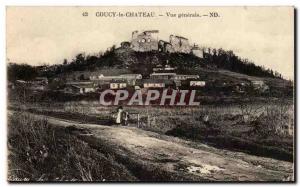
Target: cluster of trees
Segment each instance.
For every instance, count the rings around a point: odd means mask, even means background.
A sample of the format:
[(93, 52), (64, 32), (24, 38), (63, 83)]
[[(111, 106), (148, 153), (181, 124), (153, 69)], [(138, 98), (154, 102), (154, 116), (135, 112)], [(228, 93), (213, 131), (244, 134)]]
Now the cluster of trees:
[(95, 70), (96, 68), (107, 67), (112, 67), (119, 66), (123, 65), (121, 60), (117, 58), (117, 56), (114, 51), (115, 51), (115, 46), (113, 46), (104, 53), (100, 53), (96, 55), (85, 55), (85, 53), (80, 53), (75, 56), (75, 58), (70, 61), (66, 59), (64, 59), (62, 64), (54, 65), (53, 66), (48, 68), (48, 71), (43, 72), (42, 75), (43, 76), (51, 77), (64, 73), (75, 71)]
[(247, 59), (242, 59), (234, 54), (233, 51), (226, 51), (222, 49), (214, 50), (216, 49), (212, 50), (212, 53), (205, 53), (204, 56), (205, 63), (216, 66), (216, 68), (226, 69), (227, 70), (253, 76), (266, 77), (277, 78), (281, 78), (282, 80), (282, 75), (279, 73), (270, 69), (264, 68), (266, 67), (256, 65), (252, 62)]
[(32, 80), (38, 75), (38, 71), (37, 68), (34, 67), (26, 64), (21, 64), (9, 63), (7, 69), (7, 77), (8, 81), (13, 82), (17, 80), (23, 80), (28, 81)]
[(104, 53), (100, 53), (97, 55), (86, 55), (83, 53), (78, 54), (69, 62), (65, 59), (62, 64), (47, 66), (42, 71), (40, 67), (34, 67), (24, 64), (19, 65), (15, 64), (9, 64), (8, 69), (8, 80), (13, 81), (19, 79), (26, 80), (30, 80), (37, 76), (55, 77), (60, 74), (75, 71), (83, 71), (88, 70), (92, 71), (98, 68), (107, 67), (129, 67), (133, 72), (140, 71), (148, 72), (153, 70), (151, 69), (158, 64), (165, 65), (167, 61), (172, 66), (177, 67), (178, 73), (184, 73), (185, 68), (200, 67), (224, 69), (231, 71), (249, 75), (262, 77), (283, 78), (280, 74), (264, 67), (255, 65), (254, 63), (246, 59), (242, 59), (237, 56), (231, 51), (226, 51), (222, 49), (213, 49), (212, 52), (204, 53), (204, 58), (199, 58), (191, 54), (177, 53), (164, 53), (156, 51), (148, 52), (133, 52), (133, 58), (130, 58), (131, 65), (128, 66), (128, 59), (122, 58), (116, 54), (115, 46), (113, 46)]

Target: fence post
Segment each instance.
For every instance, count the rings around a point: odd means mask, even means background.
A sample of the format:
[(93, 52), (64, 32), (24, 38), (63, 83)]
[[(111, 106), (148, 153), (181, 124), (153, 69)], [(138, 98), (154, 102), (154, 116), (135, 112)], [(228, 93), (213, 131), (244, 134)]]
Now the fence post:
[(137, 115), (137, 120), (138, 122), (137, 127), (139, 128), (140, 119), (139, 116), (139, 112)]

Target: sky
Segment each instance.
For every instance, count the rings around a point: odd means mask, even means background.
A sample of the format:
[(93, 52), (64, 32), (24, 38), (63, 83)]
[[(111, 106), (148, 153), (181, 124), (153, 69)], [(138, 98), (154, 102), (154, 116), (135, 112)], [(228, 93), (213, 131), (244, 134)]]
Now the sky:
[[(170, 34), (180, 35), (188, 38), (191, 44), (195, 43), (200, 46), (216, 48), (222, 48), (226, 50), (233, 50), (233, 52), (242, 58), (246, 58), (255, 63), (279, 72), (286, 78), (293, 79), (294, 75), (294, 7), (7, 7), (6, 24), (6, 54), (9, 62), (26, 63), (33, 65), (52, 64), (62, 63), (64, 59), (72, 60), (78, 53), (94, 54), (105, 50), (113, 45), (119, 46), (122, 41), (130, 41), (132, 31), (137, 30), (141, 31), (152, 29), (159, 30), (159, 39), (168, 40)], [(97, 17), (96, 14), (102, 12), (132, 13), (143, 12), (152, 13), (153, 17)], [(210, 12), (217, 12), (220, 17), (208, 17), (210, 16), (178, 18), (181, 13), (188, 14), (209, 15)], [(177, 15), (176, 17), (167, 17), (166, 12), (170, 12)], [(83, 16), (82, 12), (87, 12), (89, 16)]]

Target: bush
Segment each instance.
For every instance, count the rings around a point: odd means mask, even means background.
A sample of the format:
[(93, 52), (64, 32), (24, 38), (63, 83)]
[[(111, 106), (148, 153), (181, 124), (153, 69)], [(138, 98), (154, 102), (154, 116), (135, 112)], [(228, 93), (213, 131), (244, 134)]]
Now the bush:
[(115, 162), (110, 155), (105, 155), (92, 148), (86, 143), (69, 133), (68, 133), (66, 128), (54, 126), (50, 124), (44, 119), (38, 120), (33, 118), (28, 115), (20, 114), (15, 114), (9, 118), (8, 127), (8, 148), (9, 152), (8, 161), (8, 180), (11, 181), (122, 181), (127, 180), (125, 181), (135, 180), (135, 177), (131, 176), (125, 167)]

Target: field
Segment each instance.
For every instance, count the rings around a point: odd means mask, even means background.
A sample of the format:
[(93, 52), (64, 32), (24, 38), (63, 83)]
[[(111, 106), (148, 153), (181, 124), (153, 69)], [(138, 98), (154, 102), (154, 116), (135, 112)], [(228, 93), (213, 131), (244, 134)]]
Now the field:
[(113, 161), (110, 155), (104, 155), (89, 147), (89, 145), (76, 137), (66, 132), (65, 128), (50, 125), (46, 119), (42, 119), (36, 120), (29, 115), (18, 113), (9, 114), (8, 129), (8, 148), (9, 152), (8, 159), (8, 180), (11, 181), (92, 181), (109, 181), (136, 180), (123, 166)]
[[(129, 126), (138, 127), (142, 129), (172, 136), (174, 136), (198, 142), (205, 142), (210, 145), (231, 150), (236, 150), (256, 155), (265, 156), (293, 162), (293, 130), (294, 126), (293, 105), (286, 101), (282, 100), (271, 104), (261, 103), (221, 106), (204, 105), (199, 107), (178, 108), (162, 107), (127, 107), (123, 108), (130, 113)], [(11, 104), (11, 109), (16, 110), (24, 110), (29, 112), (78, 121), (84, 123), (94, 123), (104, 125), (113, 125), (112, 113), (116, 111), (116, 107), (99, 107), (97, 102), (85, 101), (80, 102), (51, 103), (41, 103), (21, 105)], [(137, 114), (139, 114), (139, 122), (137, 119)]]
[[(197, 107), (157, 107), (153, 106), (141, 107), (125, 106), (124, 110), (129, 113), (129, 127), (120, 127), (115, 125), (112, 115), (117, 110), (117, 106), (102, 107), (97, 101), (45, 102), (38, 101), (10, 100), (8, 107), (9, 116), (8, 127), (8, 147), (9, 153), (8, 162), (9, 168), (8, 181), (142, 181), (164, 181), (185, 180), (189, 181), (206, 180), (293, 180), (291, 166), (294, 161), (294, 107), (291, 100), (277, 99), (262, 100), (258, 98), (238, 104), (201, 105)], [(235, 173), (239, 170), (241, 176), (236, 174), (224, 173), (223, 164), (236, 165), (231, 159), (241, 159), (252, 166), (247, 166), (254, 175), (243, 175), (244, 166), (236, 167), (231, 165), (226, 171)], [(199, 155), (196, 165), (193, 154), (188, 156), (185, 150), (192, 152), (207, 150), (206, 154), (212, 154), (211, 160)], [(274, 173), (267, 173), (264, 169), (274, 168)], [(276, 167), (272, 166), (274, 162), (283, 162)], [(142, 153), (146, 156), (142, 159), (137, 156)], [(206, 170), (205, 167), (218, 169)], [(255, 170), (262, 165), (262, 170)], [(259, 177), (261, 173), (265, 173), (265, 176)], [(153, 160), (146, 163), (148, 159)], [(155, 141), (152, 137), (156, 137)], [(173, 146), (172, 142), (176, 142)]]
[[(9, 152), (8, 161), (8, 181), (21, 181), (183, 181), (293, 181), (293, 163), (270, 158), (257, 156), (235, 150), (231, 151), (217, 148), (195, 140), (187, 140), (145, 130), (144, 122), (140, 122), (143, 129), (135, 127), (133, 122), (130, 127), (100, 125), (104, 117), (98, 118), (91, 116), (82, 118), (87, 115), (57, 112), (39, 112), (35, 110), (20, 111), (9, 109), (8, 148)], [(69, 119), (73, 116), (73, 120)]]

